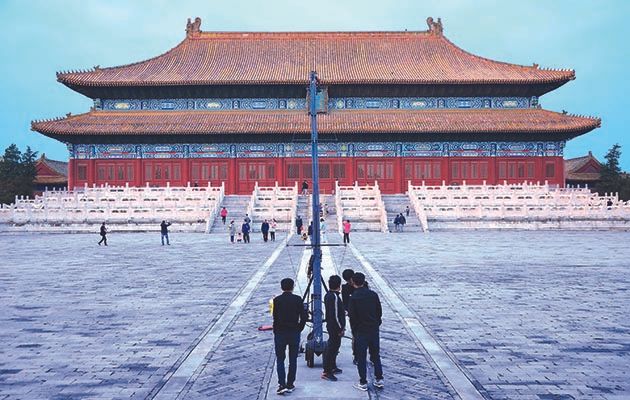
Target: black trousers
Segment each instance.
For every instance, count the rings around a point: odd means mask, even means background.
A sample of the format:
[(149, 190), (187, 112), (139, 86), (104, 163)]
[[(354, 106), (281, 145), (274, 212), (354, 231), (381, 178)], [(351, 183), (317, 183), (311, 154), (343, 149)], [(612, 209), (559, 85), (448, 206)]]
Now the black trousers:
[(268, 240), (268, 233), (266, 232), (264, 232), (262, 233), (264, 242), (267, 242)]
[(246, 243), (250, 243), (250, 240), (249, 233), (243, 233), (243, 242)]
[(350, 243), (350, 240), (349, 233), (343, 233), (343, 243)]
[(340, 336), (341, 331), (333, 329), (328, 329), (329, 338), (327, 344), (326, 362), (324, 366), (324, 373), (333, 373), (333, 370), (337, 367), (336, 363), (336, 359), (338, 354), (341, 343), (342, 336)]
[(100, 245), (102, 243), (104, 243), (105, 246), (107, 246), (107, 242), (106, 235), (101, 235), (102, 238), (101, 239), (98, 243)]
[(270, 232), (270, 237), (271, 241), (275, 241), (275, 232)]

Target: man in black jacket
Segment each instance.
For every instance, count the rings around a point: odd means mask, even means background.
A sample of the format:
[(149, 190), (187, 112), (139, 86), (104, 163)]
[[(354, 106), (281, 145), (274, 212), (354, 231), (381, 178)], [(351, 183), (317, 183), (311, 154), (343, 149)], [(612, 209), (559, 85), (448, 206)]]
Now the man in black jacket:
[[(303, 304), (301, 297), (293, 294), (294, 282), (291, 278), (286, 278), (281, 281), (281, 288), (283, 293), (273, 299), (273, 326), (278, 384), (277, 394), (282, 394), (293, 391), (297, 368), (297, 359), (300, 340), (300, 334), (306, 323), (308, 316)], [(288, 375), (285, 376), (285, 358), (287, 345), (289, 349), (289, 366)]]
[(370, 358), (374, 366), (375, 379), (374, 386), (381, 389), (384, 385), (383, 380), (383, 374), (380, 356), (380, 347), (379, 330), (382, 320), (382, 309), (380, 300), (377, 294), (365, 286), (365, 275), (359, 272), (354, 274), (352, 279), (355, 289), (350, 298), (348, 313), (352, 330), (354, 336), (356, 357), (358, 362), (358, 371), (360, 379), (359, 383), (353, 386), (361, 391), (367, 391), (367, 370), (366, 361), (367, 351), (369, 348)]
[(329, 277), (329, 292), (324, 296), (325, 310), (325, 319), (329, 338), (328, 340), (323, 374), (321, 378), (331, 381), (338, 381), (334, 373), (342, 373), (341, 369), (337, 368), (336, 359), (341, 343), (345, 328), (345, 312), (340, 294), (341, 278), (335, 274)]

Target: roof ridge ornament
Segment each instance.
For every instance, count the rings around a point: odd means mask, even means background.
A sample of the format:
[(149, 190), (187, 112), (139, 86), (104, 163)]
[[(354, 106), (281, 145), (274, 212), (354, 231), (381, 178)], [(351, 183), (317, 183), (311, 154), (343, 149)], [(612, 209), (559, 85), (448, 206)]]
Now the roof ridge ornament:
[(200, 17), (196, 17), (193, 22), (191, 22), (191, 18), (188, 18), (186, 27), (186, 31), (187, 37), (191, 37), (196, 36), (201, 33), (201, 28), (200, 30), (201, 23), (201, 19)]
[(443, 34), (443, 27), (442, 23), (441, 18), (438, 17), (437, 22), (434, 22), (433, 18), (432, 17), (428, 17), (426, 21), (429, 28), (428, 32), (435, 35), (442, 36)]

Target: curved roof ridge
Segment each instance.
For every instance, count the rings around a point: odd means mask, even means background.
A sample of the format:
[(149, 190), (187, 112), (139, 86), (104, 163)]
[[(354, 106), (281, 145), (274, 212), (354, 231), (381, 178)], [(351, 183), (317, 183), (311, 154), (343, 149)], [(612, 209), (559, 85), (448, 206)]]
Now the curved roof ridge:
[(518, 67), (529, 70), (545, 71), (564, 72), (571, 72), (570, 78), (571, 80), (575, 79), (575, 69), (560, 69), (545, 67), (539, 67), (538, 63), (534, 63), (531, 66), (501, 61), (478, 55), (464, 49), (460, 47), (454, 43), (444, 35), (435, 35), (443, 40), (457, 50), (465, 54), (474, 58), (489, 62), (503, 65), (507, 65), (513, 67)]

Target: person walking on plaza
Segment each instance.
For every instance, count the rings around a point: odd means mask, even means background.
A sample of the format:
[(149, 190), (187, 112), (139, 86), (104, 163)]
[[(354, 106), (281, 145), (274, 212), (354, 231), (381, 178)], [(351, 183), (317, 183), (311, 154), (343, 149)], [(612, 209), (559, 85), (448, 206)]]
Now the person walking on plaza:
[(226, 207), (222, 207), (221, 212), (220, 210), (220, 214), (222, 221), (223, 225), (227, 224), (226, 223), (226, 219), (228, 215), (228, 209), (227, 211)]
[(263, 223), (261, 225), (261, 232), (263, 237), (263, 241), (266, 242), (268, 241), (268, 234), (270, 229), (270, 225), (266, 219), (265, 219)]
[(234, 241), (236, 233), (236, 227), (234, 219), (233, 221), (232, 219), (228, 227), (230, 236), (230, 242), (233, 243), (234, 243)]
[(168, 227), (172, 224), (169, 222), (167, 223), (164, 219), (160, 225), (161, 231), (161, 241), (162, 247), (164, 244), (164, 239), (166, 239), (167, 245), (171, 245), (170, 244), (168, 233)]
[(367, 391), (367, 369), (366, 360), (368, 348), (370, 355), (370, 359), (373, 364), (375, 377), (374, 386), (378, 388), (384, 387), (382, 366), (380, 356), (380, 347), (379, 328), (382, 322), (382, 309), (380, 300), (377, 294), (365, 286), (365, 275), (357, 271), (353, 276), (352, 280), (355, 289), (350, 298), (348, 310), (348, 314), (355, 343), (355, 348), (359, 378), (359, 382), (353, 386), (362, 391)]
[(350, 239), (351, 225), (350, 221), (348, 219), (344, 221), (342, 225), (343, 227), (343, 244), (350, 243)]
[(297, 231), (297, 234), (300, 235), (302, 234), (303, 225), (303, 221), (301, 217), (301, 216), (298, 215), (295, 222), (296, 227)]
[(99, 247), (100, 246), (102, 242), (105, 246), (107, 246), (107, 240), (106, 235), (108, 231), (105, 225), (105, 222), (103, 222), (100, 228), (100, 233), (101, 239), (98, 243)]
[(326, 230), (327, 226), (326, 225), (324, 217), (320, 218), (320, 230), (322, 242), (327, 242), (326, 235)]
[(410, 207), (407, 205), (405, 210), (406, 216), (407, 217), (409, 217), (410, 213)]
[(399, 219), (400, 227), (400, 231), (403, 232), (404, 230), (404, 225), (406, 224), (406, 220), (405, 216), (401, 213), (400, 212)]
[(336, 360), (337, 356), (345, 330), (345, 312), (340, 294), (341, 282), (341, 278), (337, 275), (332, 275), (329, 279), (329, 290), (324, 298), (325, 308), (325, 321), (328, 334), (328, 338), (324, 368), (322, 378), (331, 381), (338, 381), (335, 375), (343, 372), (337, 367)]
[(249, 235), (251, 228), (250, 230), (250, 225), (248, 221), (247, 223), (247, 219), (245, 219), (243, 225), (242, 223), (242, 227), (241, 231), (243, 235), (243, 242), (246, 243), (250, 243), (250, 239)]
[(270, 236), (270, 240), (273, 242), (275, 242), (275, 235), (277, 228), (277, 221), (274, 219), (272, 219), (272, 221), (270, 225), (269, 232)]
[[(273, 327), (277, 374), (278, 378), (278, 387), (276, 393), (281, 395), (285, 393), (291, 393), (295, 388), (294, 383), (296, 378), (297, 366), (297, 361), (300, 339), (300, 335), (306, 324), (308, 317), (300, 296), (293, 294), (294, 282), (291, 278), (284, 278), (281, 282), (281, 288), (283, 293), (273, 299)], [(288, 375), (285, 375), (285, 366), (286, 350), (287, 346), (289, 350)]]
[(307, 195), (308, 194), (308, 190), (309, 186), (305, 179), (302, 183), (301, 190), (302, 188), (302, 193), (303, 195)]

